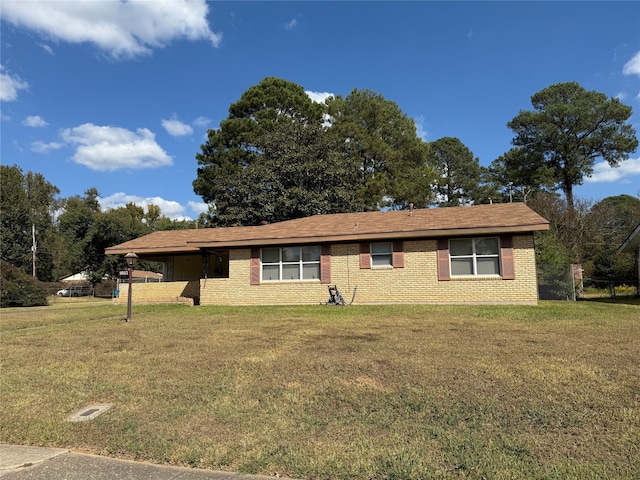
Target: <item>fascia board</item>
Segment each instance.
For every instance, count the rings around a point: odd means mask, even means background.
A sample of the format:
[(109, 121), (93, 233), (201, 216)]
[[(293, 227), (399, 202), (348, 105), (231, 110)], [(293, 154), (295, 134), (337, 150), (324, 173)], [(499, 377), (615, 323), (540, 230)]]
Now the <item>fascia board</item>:
[(623, 243), (618, 249), (618, 253), (633, 252), (636, 248), (640, 247), (640, 225), (638, 225), (631, 234), (627, 237)]

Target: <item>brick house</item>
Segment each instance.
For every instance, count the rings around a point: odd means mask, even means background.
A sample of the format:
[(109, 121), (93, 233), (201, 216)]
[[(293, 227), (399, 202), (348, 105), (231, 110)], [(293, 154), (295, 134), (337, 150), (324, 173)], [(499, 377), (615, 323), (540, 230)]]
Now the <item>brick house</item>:
[[(152, 303), (185, 301), (203, 305), (241, 305), (318, 304), (328, 301), (328, 285), (336, 285), (348, 301), (357, 287), (355, 304), (430, 303), (477, 304), (535, 304), (538, 298), (533, 235), (535, 231), (549, 229), (548, 222), (522, 203), (459, 207), (321, 215), (259, 226), (235, 227), (155, 232), (107, 249), (105, 253), (119, 255), (134, 252), (142, 259), (164, 263), (164, 283), (133, 285), (133, 303)], [(116, 302), (127, 302), (127, 292), (123, 291)]]

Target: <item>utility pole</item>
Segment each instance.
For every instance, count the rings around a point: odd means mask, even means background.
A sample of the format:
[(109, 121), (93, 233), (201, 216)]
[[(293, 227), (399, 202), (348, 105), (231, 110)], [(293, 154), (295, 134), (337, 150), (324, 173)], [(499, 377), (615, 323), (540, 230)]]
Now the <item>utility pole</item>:
[(32, 249), (31, 247), (32, 253), (32, 274), (35, 279), (36, 276), (36, 258), (37, 246), (35, 232), (35, 226), (36, 225), (32, 224)]

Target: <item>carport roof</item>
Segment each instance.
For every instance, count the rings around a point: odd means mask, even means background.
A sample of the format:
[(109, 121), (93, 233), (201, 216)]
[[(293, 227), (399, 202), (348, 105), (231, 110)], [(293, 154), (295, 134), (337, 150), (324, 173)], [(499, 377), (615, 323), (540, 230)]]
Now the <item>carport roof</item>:
[(640, 224), (634, 230), (627, 238), (619, 248), (618, 251), (620, 253), (633, 252), (640, 248)]

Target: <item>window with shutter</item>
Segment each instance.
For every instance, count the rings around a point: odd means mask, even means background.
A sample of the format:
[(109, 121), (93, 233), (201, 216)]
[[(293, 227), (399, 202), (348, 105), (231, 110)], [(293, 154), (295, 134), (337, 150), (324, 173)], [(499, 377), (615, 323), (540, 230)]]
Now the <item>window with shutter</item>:
[(369, 269), (377, 267), (385, 267), (404, 268), (404, 254), (402, 241), (395, 241), (393, 242), (384, 242), (364, 243), (360, 244), (360, 269)]
[(490, 237), (438, 239), (437, 246), (438, 280), (449, 280), (453, 277), (462, 276), (500, 276), (505, 280), (515, 280), (512, 239), (511, 235), (499, 237)]
[(276, 281), (320, 280), (321, 270), (321, 247), (317, 245), (303, 246), (279, 247), (274, 247), (262, 248), (259, 260), (261, 267), (261, 282)]

